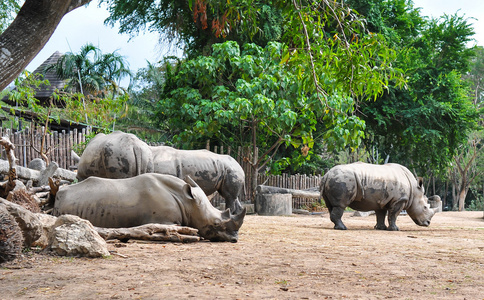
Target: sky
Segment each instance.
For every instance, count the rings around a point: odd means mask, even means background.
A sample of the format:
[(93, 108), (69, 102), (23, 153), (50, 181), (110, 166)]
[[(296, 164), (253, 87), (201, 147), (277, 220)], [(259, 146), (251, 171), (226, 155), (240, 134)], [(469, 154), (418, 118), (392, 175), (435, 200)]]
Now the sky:
[(159, 42), (159, 34), (146, 32), (130, 38), (128, 34), (119, 34), (117, 26), (113, 28), (104, 24), (104, 20), (110, 15), (105, 7), (98, 7), (98, 2), (94, 0), (86, 8), (85, 6), (78, 8), (64, 16), (64, 17), (45, 46), (27, 67), (27, 71), (33, 71), (56, 51), (63, 53), (71, 52), (75, 53), (79, 52), (80, 48), (88, 43), (92, 43), (95, 46), (101, 49), (103, 53), (110, 53), (115, 51), (124, 56), (129, 63), (130, 69), (134, 71), (147, 66), (147, 60), (153, 63), (158, 61), (165, 55), (181, 55), (181, 52), (173, 47), (162, 47)]
[[(106, 8), (98, 6), (98, 2), (95, 0), (86, 7), (81, 7), (67, 14), (63, 19), (46, 45), (28, 66), (26, 70), (33, 71), (56, 51), (77, 53), (84, 44), (91, 43), (100, 48), (103, 53), (117, 52), (125, 57), (129, 63), (130, 69), (134, 71), (147, 66), (147, 61), (153, 63), (159, 61), (166, 55), (176, 55), (181, 56), (181, 50), (174, 48), (170, 48), (159, 43), (158, 34), (147, 32), (131, 38), (126, 34), (118, 34), (118, 28), (104, 25), (104, 20), (109, 16)], [(421, 14), (430, 17), (440, 17), (445, 13), (451, 15), (457, 12), (459, 16), (463, 16), (467, 18), (474, 18), (478, 20), (469, 19), (469, 23), (474, 24), (475, 36), (478, 45), (484, 46), (484, 0), (414, 0), (414, 7), (422, 7)]]

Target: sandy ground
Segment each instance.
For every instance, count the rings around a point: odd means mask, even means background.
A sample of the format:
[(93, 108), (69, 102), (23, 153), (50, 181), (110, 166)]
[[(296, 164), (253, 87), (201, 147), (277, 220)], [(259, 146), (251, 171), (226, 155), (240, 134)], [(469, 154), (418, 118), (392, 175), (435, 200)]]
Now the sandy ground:
[(401, 232), (374, 231), (375, 217), (352, 217), (352, 213), (346, 213), (343, 220), (350, 230), (344, 231), (333, 230), (327, 214), (312, 216), (297, 215), (282, 217), (247, 216), (240, 232), (239, 242), (235, 244), (202, 242), (190, 244), (149, 243), (131, 242), (126, 244), (110, 242), (109, 247), (126, 257), (115, 255), (103, 259), (69, 258), (30, 252), (21, 261), (0, 266), (0, 299), (185, 299), (189, 298), (202, 299), (484, 299), (484, 220), (482, 212), (444, 212), (435, 216), (430, 227), (417, 227), (408, 216), (399, 216), (397, 223)]

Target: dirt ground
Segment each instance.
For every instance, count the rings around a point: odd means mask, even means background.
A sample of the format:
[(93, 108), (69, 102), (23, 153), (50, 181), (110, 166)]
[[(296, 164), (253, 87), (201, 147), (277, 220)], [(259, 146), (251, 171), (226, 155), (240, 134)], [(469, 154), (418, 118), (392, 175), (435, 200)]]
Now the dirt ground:
[(58, 257), (29, 251), (21, 261), (0, 266), (0, 299), (188, 299), (444, 299), (484, 299), (484, 221), (482, 212), (443, 212), (435, 216), (430, 227), (417, 227), (408, 216), (399, 216), (397, 223), (401, 232), (374, 231), (375, 216), (353, 217), (351, 213), (346, 213), (343, 220), (350, 230), (344, 231), (333, 230), (328, 214), (307, 216), (298, 215), (279, 217), (247, 216), (241, 229), (238, 244), (201, 242), (189, 244), (150, 243), (132, 242), (124, 244), (118, 242), (109, 244), (110, 249), (122, 255), (98, 259)]

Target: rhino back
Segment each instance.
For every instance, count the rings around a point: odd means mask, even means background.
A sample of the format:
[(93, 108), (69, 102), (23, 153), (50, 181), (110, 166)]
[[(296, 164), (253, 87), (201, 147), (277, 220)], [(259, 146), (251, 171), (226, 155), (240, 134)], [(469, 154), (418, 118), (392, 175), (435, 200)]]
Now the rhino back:
[(153, 172), (153, 162), (151, 152), (148, 145), (132, 134), (117, 131), (108, 135), (100, 134), (95, 137), (88, 145), (80, 158), (77, 177), (80, 181), (90, 176), (94, 176), (106, 178), (129, 178), (140, 174)]
[(228, 183), (232, 185), (239, 185), (245, 181), (245, 175), (243, 170), (236, 160), (230, 156), (217, 154), (207, 150), (180, 150), (165, 146), (151, 147), (153, 155), (154, 172), (159, 173), (172, 175), (181, 178), (188, 176), (192, 177), (207, 195), (213, 193), (218, 190), (221, 185), (223, 180), (229, 181)]
[(175, 224), (181, 224), (182, 218), (180, 204), (175, 198), (181, 189), (181, 183), (175, 181), (158, 174), (145, 174), (136, 177), (118, 180), (91, 177), (82, 182), (61, 189), (56, 196), (54, 215), (72, 214), (88, 220), (95, 226), (102, 227), (130, 227), (150, 223)]
[(339, 203), (357, 210), (363, 211), (381, 209), (391, 202), (403, 198), (410, 198), (412, 193), (412, 188), (406, 168), (396, 164), (377, 165), (362, 163), (353, 163), (355, 164), (341, 165), (337, 166), (332, 169), (326, 174), (327, 178), (324, 184), (324, 188), (326, 194), (330, 193), (332, 198), (337, 199), (347, 203)]

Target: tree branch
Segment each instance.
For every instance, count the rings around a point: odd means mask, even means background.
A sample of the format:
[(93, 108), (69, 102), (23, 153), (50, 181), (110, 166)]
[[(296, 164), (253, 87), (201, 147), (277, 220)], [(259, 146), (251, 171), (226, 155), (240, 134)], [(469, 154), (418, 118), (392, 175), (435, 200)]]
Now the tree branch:
[[(297, 5), (296, 0), (293, 0), (293, 5), (297, 12), (300, 20), (303, 27), (303, 31), (305, 36), (305, 41), (310, 60), (313, 81), (315, 85), (317, 92), (316, 94), (322, 105), (326, 107), (329, 107), (329, 105), (326, 98), (328, 95), (320, 86), (318, 80), (315, 68), (313, 55), (312, 54), (311, 44), (309, 38), (306, 25), (300, 11), (300, 7)], [(324, 104), (321, 98), (320, 93), (324, 95)]]
[(48, 41), (65, 14), (79, 7), (92, 1), (93, 0), (26, 0), (13, 22), (0, 36), (0, 91), (2, 90), (16, 78), (42, 49)]

